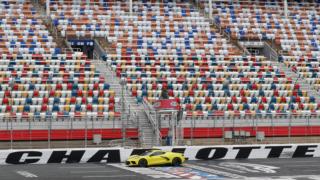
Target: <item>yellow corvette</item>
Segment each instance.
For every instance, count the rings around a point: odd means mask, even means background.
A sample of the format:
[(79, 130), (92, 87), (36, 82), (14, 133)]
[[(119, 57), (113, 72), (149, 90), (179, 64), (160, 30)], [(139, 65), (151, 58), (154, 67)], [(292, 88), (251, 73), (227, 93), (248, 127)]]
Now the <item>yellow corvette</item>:
[(168, 165), (179, 166), (186, 161), (186, 158), (181, 153), (171, 152), (159, 150), (150, 150), (152, 151), (147, 151), (140, 155), (134, 155), (129, 157), (126, 162), (126, 165), (131, 166), (137, 166), (144, 167), (160, 165)]

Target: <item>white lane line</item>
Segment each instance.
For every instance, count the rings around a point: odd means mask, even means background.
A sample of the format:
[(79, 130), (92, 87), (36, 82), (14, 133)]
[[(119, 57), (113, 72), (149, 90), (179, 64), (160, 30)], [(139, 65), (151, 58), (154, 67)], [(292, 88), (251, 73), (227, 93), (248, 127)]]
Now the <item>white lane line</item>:
[(305, 172), (319, 172), (319, 170), (312, 169), (314, 170), (310, 169), (306, 169), (308, 170), (302, 170)]
[(216, 165), (214, 165), (208, 164), (210, 165), (206, 164), (203, 164), (201, 165), (208, 166), (212, 167), (226, 170), (235, 172), (240, 173), (247, 173), (245, 171), (237, 170), (230, 168), (225, 167)]
[(29, 178), (37, 178), (38, 176), (30, 172), (26, 171), (16, 171), (16, 173), (24, 177)]
[(314, 164), (319, 164), (319, 161), (307, 161), (299, 160), (301, 161), (297, 160), (298, 161), (292, 160), (290, 160), (286, 159), (288, 160), (275, 159), (274, 161), (270, 161), (258, 162), (256, 163), (271, 164), (281, 164), (296, 163), (303, 163), (303, 164), (307, 163), (311, 164), (309, 163)]
[[(318, 175), (297, 175), (295, 176), (268, 176), (252, 177), (248, 177), (244, 180), (294, 180), (298, 179), (319, 180), (320, 178), (320, 176)], [(223, 179), (226, 180), (235, 180), (233, 179)]]
[(89, 166), (83, 167), (85, 166), (78, 166), (80, 167), (75, 166), (67, 167), (63, 166), (58, 168), (65, 169), (94, 169), (101, 168), (105, 168), (105, 166)]
[(119, 170), (102, 170), (104, 171), (100, 170), (102, 171), (70, 171), (70, 173), (75, 174), (92, 173), (110, 173), (119, 172)]
[(231, 173), (224, 171), (222, 171), (210, 168), (199, 166), (191, 164), (186, 163), (182, 166), (186, 167), (202, 171), (207, 172), (213, 174), (222, 176), (227, 177), (238, 179), (245, 179), (246, 177), (247, 176), (243, 176), (236, 174)]
[(174, 175), (160, 171), (155, 170), (150, 168), (130, 167), (129, 167), (124, 164), (110, 164), (110, 166), (111, 166), (125, 170), (139, 174), (153, 178), (158, 179), (175, 179), (180, 177), (175, 175)]
[(319, 167), (320, 165), (318, 164), (316, 165), (312, 164), (314, 165), (310, 164), (305, 164), (301, 165), (286, 165), (286, 167)]
[(93, 175), (91, 176), (82, 176), (82, 178), (113, 178), (120, 177), (118, 178), (123, 177), (133, 177), (137, 175), (104, 175), (106, 176), (102, 175), (104, 176), (98, 175)]

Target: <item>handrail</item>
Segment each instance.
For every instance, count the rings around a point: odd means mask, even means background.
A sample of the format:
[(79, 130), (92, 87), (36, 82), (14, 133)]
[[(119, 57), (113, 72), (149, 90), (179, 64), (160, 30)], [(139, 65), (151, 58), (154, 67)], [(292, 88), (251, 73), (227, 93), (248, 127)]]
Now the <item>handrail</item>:
[(268, 47), (276, 56), (278, 56), (280, 55), (276, 52), (277, 51), (273, 49), (269, 44), (270, 43), (264, 42), (264, 45)]
[(156, 137), (156, 145), (161, 145), (162, 137), (159, 126), (157, 121), (156, 112), (155, 110), (149, 102), (144, 98), (142, 102), (143, 102), (144, 109), (149, 121), (150, 121), (151, 124), (155, 133)]
[[(128, 7), (128, 3), (119, 1), (109, 2), (105, 3), (97, 2), (75, 1), (78, 3), (72, 2), (68, 2), (62, 1), (62, 2), (58, 0), (54, 0), (50, 2), (56, 4), (57, 4), (58, 7), (62, 7), (66, 4), (69, 6), (75, 6), (75, 7), (79, 6), (98, 5), (106, 4), (111, 5), (125, 5), (121, 7)], [(168, 4), (172, 6), (188, 6), (192, 5), (188, 3), (174, 2), (170, 3), (156, 2), (146, 2), (148, 3), (143, 2), (135, 1), (137, 2), (133, 2), (133, 4), (144, 5), (144, 4), (159, 5), (168, 5)], [(59, 4), (64, 4), (62, 5)], [(13, 0), (12, 2), (14, 2)]]
[[(238, 58), (249, 57), (256, 58), (256, 60), (265, 59), (267, 58), (261, 55), (256, 56), (248, 55), (245, 56), (241, 55), (233, 55), (235, 54), (229, 55), (222, 55), (218, 54), (212, 55), (209, 53), (205, 54), (194, 54), (198, 59), (198, 56), (206, 55), (218, 58), (221, 57), (225, 58), (223, 59), (229, 58), (227, 59)], [(179, 56), (178, 54), (167, 55), (163, 54), (158, 54), (160, 55), (143, 55), (147, 57), (158, 58), (166, 57), (169, 58), (174, 58), (183, 57), (192, 58), (192, 56), (188, 55), (184, 54), (186, 55)], [(109, 54), (108, 58), (132, 58), (133, 56), (136, 57), (141, 57), (142, 55), (137, 56), (136, 54), (129, 55), (115, 54)], [(122, 59), (119, 61), (127, 61), (123, 59)], [(186, 60), (189, 61), (193, 61), (190, 59)], [(156, 60), (149, 60), (152, 62)], [(219, 62), (220, 60), (218, 59), (217, 61)], [(241, 60), (236, 59), (236, 60), (241, 61)]]
[(218, 119), (225, 120), (229, 120), (231, 121), (239, 119), (239, 120), (248, 119), (262, 120), (273, 119), (299, 119), (303, 120), (307, 118), (313, 118), (318, 119), (319, 116), (320, 118), (320, 111), (318, 114), (314, 114), (310, 112), (309, 114), (302, 114), (298, 111), (299, 112), (277, 113), (272, 113), (268, 112), (262, 113), (249, 114), (241, 113), (235, 114), (237, 113), (233, 113), (233, 115), (226, 116), (224, 113), (219, 115), (218, 114), (214, 114), (206, 116), (202, 115), (197, 116), (195, 115), (189, 116), (185, 113), (183, 114), (182, 121), (193, 119), (197, 119), (208, 120), (216, 121)]

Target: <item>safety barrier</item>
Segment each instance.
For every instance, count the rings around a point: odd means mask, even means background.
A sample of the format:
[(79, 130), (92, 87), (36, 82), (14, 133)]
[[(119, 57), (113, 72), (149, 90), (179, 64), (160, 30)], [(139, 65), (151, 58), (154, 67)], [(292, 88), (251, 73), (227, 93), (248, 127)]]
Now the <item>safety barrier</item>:
[[(320, 157), (320, 144), (274, 144), (272, 145), (240, 145), (218, 146), (168, 146), (154, 147), (155, 149), (159, 149), (182, 153), (190, 160), (206, 160), (229, 159), (248, 159), (285, 158)], [(77, 149), (39, 149), (17, 150), (6, 150), (0, 151), (0, 165), (17, 164), (39, 164), (62, 163), (118, 163), (123, 162), (131, 155), (140, 154), (149, 149), (137, 149), (115, 148), (81, 148)]]

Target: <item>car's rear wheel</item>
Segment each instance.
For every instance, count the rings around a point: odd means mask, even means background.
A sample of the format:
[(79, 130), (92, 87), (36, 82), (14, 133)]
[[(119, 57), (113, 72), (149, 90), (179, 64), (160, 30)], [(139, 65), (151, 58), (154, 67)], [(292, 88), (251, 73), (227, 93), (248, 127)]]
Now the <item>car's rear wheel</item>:
[(180, 158), (176, 157), (172, 160), (172, 165), (175, 166), (180, 166), (181, 164), (182, 163)]
[(146, 159), (141, 159), (140, 161), (139, 159), (138, 165), (141, 167), (147, 167), (148, 165), (148, 163)]

